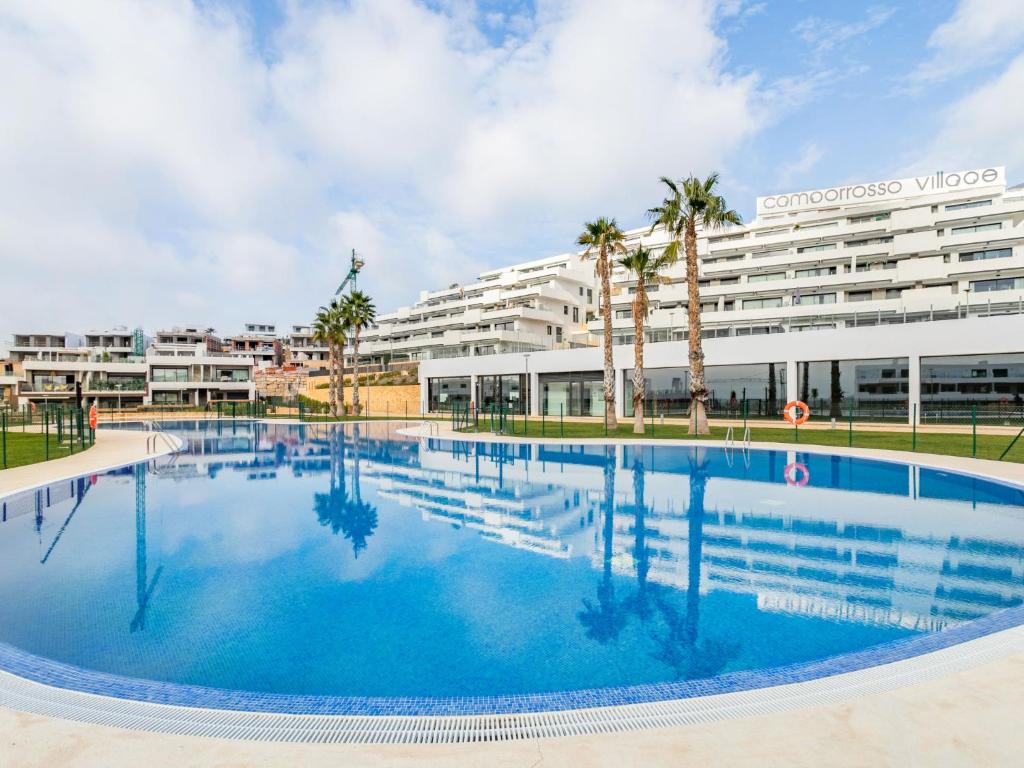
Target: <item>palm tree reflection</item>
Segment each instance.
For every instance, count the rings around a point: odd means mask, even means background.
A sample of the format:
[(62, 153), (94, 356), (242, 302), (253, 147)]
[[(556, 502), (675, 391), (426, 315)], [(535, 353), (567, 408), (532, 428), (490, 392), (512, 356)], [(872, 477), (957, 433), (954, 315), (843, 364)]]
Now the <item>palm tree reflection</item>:
[(685, 614), (671, 603), (664, 592), (657, 594), (655, 601), (664, 622), (665, 634), (655, 637), (656, 649), (652, 657), (672, 668), (678, 679), (698, 679), (718, 675), (739, 652), (739, 645), (729, 640), (700, 637), (700, 590), (705, 492), (708, 479), (707, 458), (704, 448), (693, 449), (690, 457), (688, 523), (688, 574)]
[(648, 576), (650, 565), (650, 552), (647, 546), (645, 490), (645, 470), (641, 454), (636, 450), (633, 463), (634, 507), (634, 537), (633, 558), (636, 570), (637, 590), (629, 600), (629, 606), (642, 622), (646, 622), (652, 612), (651, 598), (649, 593)]
[(603, 564), (602, 577), (597, 588), (597, 604), (593, 603), (587, 598), (583, 598), (584, 610), (577, 614), (578, 619), (585, 629), (587, 636), (602, 644), (606, 644), (617, 639), (625, 625), (628, 617), (625, 606), (616, 599), (612, 574), (612, 566), (614, 523), (614, 509), (616, 450), (614, 446), (605, 446), (604, 477), (603, 516)]
[(338, 427), (331, 430), (330, 443), (330, 483), (328, 492), (314, 494), (314, 510), (321, 525), (330, 527), (334, 534), (342, 533), (344, 537), (352, 542), (354, 555), (357, 559), (360, 552), (367, 547), (367, 538), (373, 535), (378, 523), (377, 509), (363, 500), (361, 493), (360, 470), (360, 429), (358, 425), (353, 425), (353, 444), (349, 452), (353, 456), (352, 495), (347, 493), (344, 460), (346, 442), (344, 428)]

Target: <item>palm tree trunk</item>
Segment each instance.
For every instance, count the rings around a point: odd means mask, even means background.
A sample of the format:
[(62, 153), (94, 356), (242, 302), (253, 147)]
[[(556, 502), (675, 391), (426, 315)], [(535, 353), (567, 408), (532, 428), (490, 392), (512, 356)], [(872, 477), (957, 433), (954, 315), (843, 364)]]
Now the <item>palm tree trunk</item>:
[(707, 419), (706, 404), (707, 395), (701, 334), (700, 302), (698, 280), (697, 246), (695, 226), (692, 219), (687, 226), (685, 235), (688, 293), (688, 316), (690, 383), (691, 397), (689, 427), (689, 434), (711, 434)]
[(359, 349), (360, 331), (356, 327), (353, 338), (353, 411), (354, 415), (359, 415), (361, 411), (359, 392)]
[(645, 292), (644, 277), (640, 275), (637, 282), (633, 307), (634, 329), (635, 333), (634, 348), (633, 397), (634, 421), (633, 434), (644, 434), (644, 412), (645, 390), (644, 363), (643, 359), (644, 339), (643, 327), (644, 323)]
[(333, 340), (328, 342), (328, 359), (329, 381), (329, 406), (330, 412), (333, 417), (337, 417), (337, 385), (336, 346)]
[(339, 413), (343, 416), (345, 415), (344, 382), (345, 372), (344, 348), (346, 340), (343, 335), (339, 340), (338, 345), (338, 380)]
[(608, 429), (613, 430), (617, 428), (617, 421), (615, 411), (615, 377), (613, 361), (611, 302), (610, 291), (610, 278), (611, 266), (607, 246), (602, 244), (599, 257), (602, 261), (601, 309), (603, 318), (604, 342), (604, 384), (605, 416)]

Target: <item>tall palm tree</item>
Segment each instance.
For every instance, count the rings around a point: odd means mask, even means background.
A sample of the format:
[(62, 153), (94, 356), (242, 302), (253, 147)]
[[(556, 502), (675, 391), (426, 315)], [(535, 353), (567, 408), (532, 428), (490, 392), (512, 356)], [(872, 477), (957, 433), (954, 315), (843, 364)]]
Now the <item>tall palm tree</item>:
[(706, 403), (708, 393), (706, 387), (701, 332), (696, 229), (699, 224), (706, 233), (727, 224), (740, 224), (742, 220), (739, 214), (728, 207), (723, 197), (717, 193), (718, 173), (712, 173), (704, 181), (693, 175), (677, 183), (666, 177), (660, 179), (668, 189), (668, 194), (660, 206), (649, 209), (648, 214), (652, 220), (651, 232), (661, 225), (671, 239), (664, 250), (671, 263), (679, 259), (681, 246), (685, 250), (688, 293), (688, 331), (691, 400), (689, 433), (709, 434)]
[(594, 221), (585, 223), (584, 230), (577, 239), (577, 244), (585, 247), (584, 256), (597, 252), (596, 271), (601, 281), (601, 313), (603, 318), (604, 350), (604, 394), (606, 419), (609, 429), (618, 427), (615, 412), (615, 385), (612, 346), (612, 324), (610, 282), (612, 267), (611, 255), (624, 253), (626, 249), (624, 244), (625, 236), (616, 223), (615, 219), (600, 217)]
[(645, 382), (643, 356), (644, 342), (644, 324), (648, 313), (649, 305), (647, 285), (658, 280), (661, 272), (669, 263), (669, 258), (664, 252), (657, 256), (652, 255), (651, 251), (641, 246), (617, 262), (637, 278), (632, 308), (635, 335), (634, 340), (633, 404), (634, 416), (634, 434), (644, 434), (644, 419)]
[(339, 362), (339, 344), (343, 350), (346, 331), (344, 317), (341, 310), (341, 304), (335, 299), (329, 305), (320, 307), (316, 315), (313, 326), (314, 339), (319, 343), (325, 344), (328, 349), (329, 395), (330, 410), (333, 417), (337, 417), (339, 411), (338, 404), (339, 400), (343, 400), (342, 380), (340, 376), (343, 372), (343, 359)]
[(365, 292), (354, 290), (342, 300), (342, 309), (348, 329), (352, 332), (353, 354), (353, 414), (358, 416), (361, 411), (359, 392), (359, 346), (361, 332), (372, 325), (376, 318), (376, 309), (370, 297)]

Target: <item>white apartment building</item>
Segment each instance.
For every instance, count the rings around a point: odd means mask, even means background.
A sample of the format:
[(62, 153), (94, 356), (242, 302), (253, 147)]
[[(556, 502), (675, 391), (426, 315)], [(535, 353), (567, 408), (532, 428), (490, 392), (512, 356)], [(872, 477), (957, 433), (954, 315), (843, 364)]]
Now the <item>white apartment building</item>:
[(329, 364), (329, 352), (327, 347), (315, 340), (312, 327), (308, 325), (293, 325), (287, 339), (287, 347), (286, 362), (299, 367), (311, 370), (326, 369)]
[(247, 323), (243, 333), (224, 339), (224, 346), (231, 355), (241, 358), (253, 358), (258, 366), (265, 367), (280, 365), (283, 361), (283, 351), (281, 341), (277, 338), (276, 325), (264, 323)]
[(586, 325), (588, 317), (596, 308), (593, 269), (572, 253), (482, 272), (476, 281), (465, 285), (454, 284), (443, 290), (422, 293), (416, 304), (379, 316), (376, 325), (361, 335), (360, 358), (370, 364), (533, 351), (564, 348), (592, 343)]
[[(739, 415), (745, 400), (751, 415), (774, 416), (788, 399), (804, 399), (818, 415), (835, 418), (853, 412), (859, 417), (939, 420), (977, 404), (992, 415), (1024, 408), (1024, 227), (1024, 185), (1007, 188), (1004, 168), (984, 168), (757, 198), (757, 217), (746, 225), (698, 235), (701, 307), (713, 415)], [(551, 415), (601, 415), (601, 360), (596, 350), (564, 350), (502, 355), (492, 359), (455, 358), (429, 359), (420, 366), (424, 406), (438, 411), (471, 401), (483, 407), (498, 400), (514, 410)], [(652, 414), (683, 415), (689, 407), (686, 270), (682, 260), (665, 272), (665, 282), (650, 287), (651, 310), (645, 319), (647, 392), (646, 409)], [(619, 415), (632, 415), (633, 277), (616, 268), (611, 296)], [(630, 247), (640, 243), (655, 250), (665, 246), (665, 234), (644, 229), (627, 233)], [(570, 267), (583, 273), (598, 293), (592, 264), (569, 258)], [(596, 310), (589, 324), (592, 339), (599, 338), (603, 324)]]
[(141, 355), (135, 352), (147, 343), (141, 331), (121, 327), (106, 331), (90, 331), (83, 335), (51, 333), (15, 334), (11, 350), (13, 360), (20, 364), (21, 372), (14, 383), (4, 379), (17, 393), (8, 397), (18, 405), (50, 403), (68, 405), (96, 403), (99, 407), (131, 407), (154, 404), (176, 404), (199, 406), (223, 400), (251, 400), (255, 398), (252, 358), (231, 356), (221, 351), (219, 340), (208, 330), (181, 328), (159, 331)]

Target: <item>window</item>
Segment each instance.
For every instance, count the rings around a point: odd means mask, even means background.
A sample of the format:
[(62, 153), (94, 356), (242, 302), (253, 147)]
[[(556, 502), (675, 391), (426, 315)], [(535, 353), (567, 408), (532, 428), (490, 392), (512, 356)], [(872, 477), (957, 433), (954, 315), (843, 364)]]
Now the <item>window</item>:
[(781, 256), (789, 254), (789, 248), (785, 249), (781, 249), (757, 252), (751, 254), (752, 258), (763, 258)]
[(981, 368), (971, 368), (971, 378), (987, 378), (987, 369)]
[(633, 315), (631, 309), (620, 309), (615, 311), (614, 319), (631, 319)]
[(837, 247), (836, 243), (826, 243), (812, 246), (803, 246), (797, 248), (797, 253), (819, 252), (820, 251), (833, 250)]
[(777, 273), (773, 273), (753, 274), (748, 276), (747, 281), (749, 283), (754, 283), (767, 281), (780, 280), (786, 279), (787, 276), (785, 272), (781, 272)]
[(1008, 290), (1019, 289), (1024, 288), (1024, 277), (1005, 277), (985, 280), (971, 281), (970, 286), (971, 291), (976, 292), (984, 292)]
[(945, 211), (954, 211), (987, 206), (991, 206), (993, 201), (990, 199), (988, 200), (984, 200), (946, 205), (944, 208)]
[(884, 244), (893, 242), (893, 236), (884, 236), (882, 237), (861, 239), (857, 240), (851, 240), (844, 243), (845, 247), (855, 247), (867, 245)]
[(586, 292), (588, 302), (592, 302), (593, 300), (592, 289), (588, 288)]
[(552, 336), (552, 327), (553, 326), (550, 325), (546, 326), (546, 332), (548, 336)]
[(154, 368), (152, 371), (152, 381), (157, 382), (184, 382), (188, 381), (188, 368)]
[(564, 315), (568, 315), (568, 309), (569, 311), (568, 305), (563, 305), (563, 313)]
[(990, 231), (1001, 230), (1002, 226), (1001, 222), (996, 222), (992, 223), (955, 227), (951, 229), (951, 234), (955, 235)]
[(1008, 378), (1008, 368), (996, 368), (992, 370), (992, 374), (994, 378)]
[(888, 299), (896, 298), (900, 298), (902, 294), (903, 288), (887, 288), (885, 296)]
[(771, 308), (783, 306), (781, 297), (770, 297), (772, 298), (754, 299), (749, 299), (743, 300), (743, 309)]
[(957, 259), (961, 262), (979, 261), (1000, 258), (1007, 258), (1012, 256), (1012, 248), (1002, 248), (998, 249), (993, 249), (960, 253)]
[(573, 307), (573, 312), (572, 316), (573, 318), (573, 322), (579, 322), (579, 308), (577, 307)]
[(721, 278), (719, 281), (719, 285), (731, 285), (739, 283), (739, 277), (730, 277), (728, 278)]
[(891, 216), (891, 212), (881, 212), (879, 213), (875, 213), (848, 218), (848, 222), (852, 224), (866, 222), (888, 220)]
[(807, 295), (800, 298), (799, 302), (801, 305), (806, 304), (818, 305), (823, 304), (834, 304), (836, 300), (836, 293), (830, 293), (828, 294), (817, 294)]
[(579, 289), (579, 295), (582, 297), (584, 294), (584, 287), (580, 286)]
[(794, 277), (799, 278), (835, 275), (836, 273), (836, 266), (829, 266), (827, 267), (820, 267), (800, 270), (796, 270)]
[(851, 291), (846, 294), (846, 298), (848, 302), (853, 302), (870, 301), (872, 298), (872, 291), (867, 290), (865, 291)]

